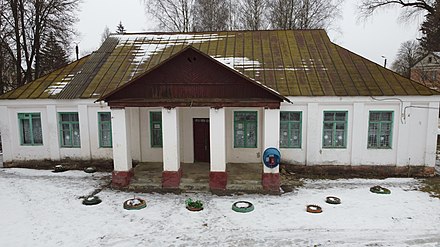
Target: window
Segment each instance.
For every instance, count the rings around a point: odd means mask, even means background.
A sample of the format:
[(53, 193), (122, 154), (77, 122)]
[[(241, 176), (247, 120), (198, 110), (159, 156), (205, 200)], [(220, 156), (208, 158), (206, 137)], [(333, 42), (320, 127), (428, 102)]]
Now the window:
[(323, 133), (323, 148), (346, 148), (347, 126), (347, 112), (339, 111), (333, 111), (331, 112), (324, 112)]
[(101, 112), (99, 113), (98, 114), (99, 136), (99, 144), (101, 148), (111, 148), (112, 146), (112, 133), (111, 120), (111, 116), (110, 112)]
[(162, 147), (162, 116), (161, 112), (150, 112), (150, 125), (151, 143), (151, 147)]
[(20, 134), (21, 141), (21, 145), (41, 145), (43, 144), (42, 135), (42, 129), (40, 113), (20, 113), (18, 114)]
[(80, 147), (80, 139), (79, 120), (78, 113), (59, 113), (60, 129), (60, 139), (61, 147)]
[(241, 111), (239, 112), (234, 112), (234, 148), (257, 148), (257, 111)]
[(368, 148), (373, 148), (377, 149), (384, 148), (391, 148), (393, 117), (393, 111), (370, 111), (369, 114), (368, 142)]
[(302, 112), (289, 112), (282, 111), (280, 114), (280, 148), (301, 148), (301, 130)]

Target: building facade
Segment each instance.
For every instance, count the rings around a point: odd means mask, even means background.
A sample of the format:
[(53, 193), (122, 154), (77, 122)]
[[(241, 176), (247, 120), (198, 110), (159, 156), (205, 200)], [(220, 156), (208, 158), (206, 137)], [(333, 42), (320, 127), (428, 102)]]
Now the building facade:
[(205, 162), (210, 168), (210, 188), (225, 189), (227, 182), (226, 164), (239, 163), (259, 163), (263, 172), (262, 184), (266, 190), (279, 190), (279, 167), (269, 168), (262, 164), (262, 154), (266, 148), (273, 147), (280, 149), (282, 163), (302, 166), (379, 167), (397, 170), (415, 170), (424, 175), (434, 174), (439, 93), (423, 85), (400, 76), (332, 43), (323, 30), (302, 31), (243, 31), (187, 34), (167, 33), (128, 34), (111, 36), (98, 51), (20, 88), (0, 96), (0, 127), (5, 163), (11, 165), (17, 162), (39, 160), (114, 160), (113, 185), (123, 187), (130, 183), (133, 162), (163, 162), (162, 186), (166, 188), (178, 188), (182, 174), (181, 163)]

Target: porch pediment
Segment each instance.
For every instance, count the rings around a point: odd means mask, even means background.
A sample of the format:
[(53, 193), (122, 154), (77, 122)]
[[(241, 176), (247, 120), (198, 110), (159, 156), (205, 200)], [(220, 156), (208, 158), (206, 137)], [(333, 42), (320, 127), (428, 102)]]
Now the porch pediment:
[(172, 56), (155, 67), (135, 78), (133, 80), (102, 97), (97, 101), (106, 101), (110, 107), (164, 107), (168, 108), (179, 107), (252, 107), (279, 108), (281, 102), (288, 99), (269, 88), (251, 79), (196, 49), (191, 46), (189, 46), (180, 52)]

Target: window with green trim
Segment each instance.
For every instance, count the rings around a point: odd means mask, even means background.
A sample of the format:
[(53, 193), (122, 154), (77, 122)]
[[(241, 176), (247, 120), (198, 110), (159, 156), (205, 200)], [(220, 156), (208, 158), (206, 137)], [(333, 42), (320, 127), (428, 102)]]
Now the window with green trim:
[(378, 149), (387, 148), (391, 148), (392, 144), (392, 137), (393, 115), (393, 111), (370, 111), (369, 114), (368, 142), (368, 148)]
[(257, 111), (238, 111), (234, 113), (234, 148), (257, 148)]
[(150, 112), (150, 125), (151, 143), (151, 147), (161, 147), (163, 146), (162, 135), (162, 116), (161, 112)]
[(60, 143), (61, 147), (76, 147), (74, 148), (80, 147), (80, 137), (79, 120), (78, 113), (59, 113), (60, 136)]
[(323, 132), (323, 148), (346, 148), (347, 130), (347, 117), (348, 113), (345, 111), (324, 111)]
[(99, 136), (99, 144), (101, 148), (111, 148), (112, 146), (112, 136), (111, 117), (111, 113), (109, 112), (99, 112), (98, 115)]
[(302, 114), (301, 112), (287, 111), (281, 111), (280, 114), (280, 148), (301, 148), (301, 138)]
[(43, 145), (42, 131), (41, 118), (40, 113), (18, 113), (19, 127), (20, 133), (21, 145)]

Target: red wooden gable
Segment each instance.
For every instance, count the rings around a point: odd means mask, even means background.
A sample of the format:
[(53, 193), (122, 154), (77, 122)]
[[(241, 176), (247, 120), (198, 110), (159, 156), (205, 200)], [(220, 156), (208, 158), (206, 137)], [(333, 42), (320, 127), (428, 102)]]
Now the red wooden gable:
[(154, 68), (135, 78), (130, 82), (99, 99), (108, 102), (109, 107), (154, 107), (158, 106), (170, 108), (175, 107), (230, 107), (237, 106), (244, 107), (248, 106), (255, 107), (279, 108), (281, 102), (287, 99), (276, 92), (268, 88), (219, 62), (213, 58), (190, 46), (166, 60)]

